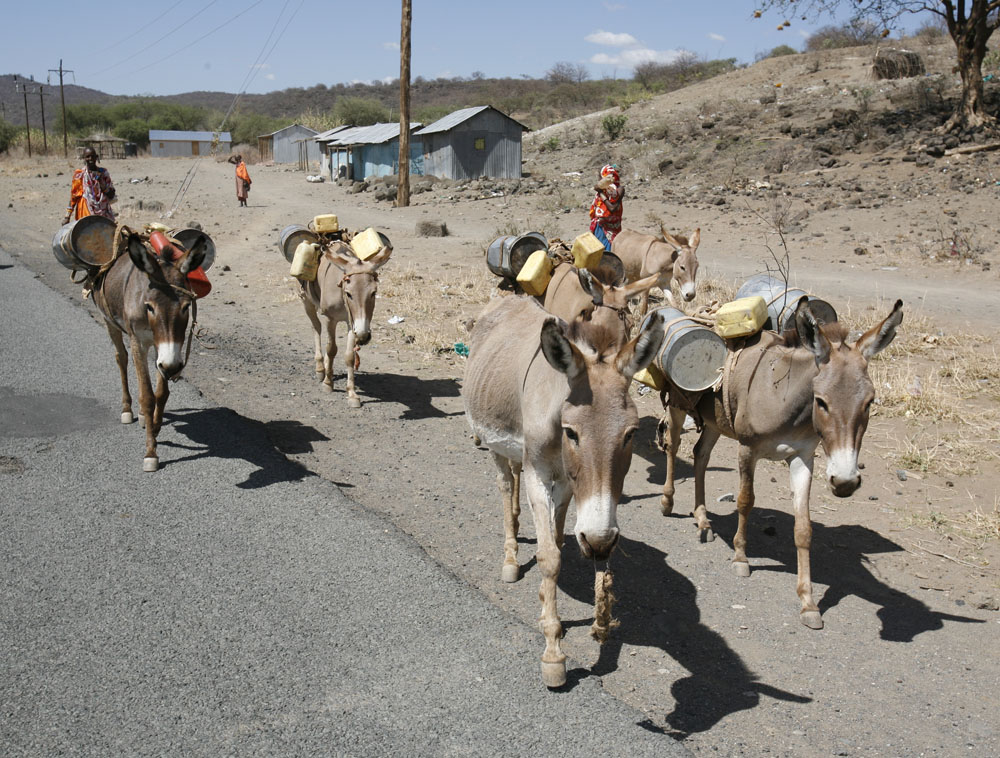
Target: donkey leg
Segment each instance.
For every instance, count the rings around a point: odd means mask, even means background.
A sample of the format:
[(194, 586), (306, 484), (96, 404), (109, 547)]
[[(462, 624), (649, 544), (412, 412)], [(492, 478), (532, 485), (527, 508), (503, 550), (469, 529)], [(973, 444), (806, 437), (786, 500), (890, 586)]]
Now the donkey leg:
[(323, 382), (325, 391), (333, 392), (333, 370), (334, 360), (338, 351), (336, 341), (336, 330), (337, 322), (324, 315), (321, 320), (325, 325), (327, 339), (323, 356)]
[(788, 461), (790, 480), (793, 497), (795, 522), (794, 527), (794, 537), (797, 555), (797, 593), (801, 602), (800, 622), (811, 629), (822, 629), (824, 625), (818, 607), (813, 599), (811, 582), (810, 553), (812, 529), (809, 508), (809, 500), (813, 470), (813, 457), (811, 452), (808, 456), (794, 457)]
[(356, 337), (354, 331), (349, 328), (347, 335), (347, 341), (344, 358), (347, 369), (347, 383), (346, 387), (347, 395), (347, 399), (349, 407), (361, 407), (361, 401), (355, 390), (355, 363), (356, 355), (355, 351), (356, 341)]
[(308, 298), (303, 298), (303, 303), (304, 309), (313, 329), (314, 345), (314, 361), (315, 373), (321, 377), (325, 377), (324, 364), (322, 346), (322, 325), (315, 308)]
[(519, 485), (520, 463), (516, 464), (505, 457), (494, 453), (493, 458), (498, 470), (497, 483), (503, 503), (504, 515), (504, 558), (501, 574), (502, 581), (509, 583), (516, 582), (520, 577), (520, 571), (517, 559), (518, 549), (517, 538), (519, 530)]
[[(718, 430), (706, 425), (694, 448), (695, 504), (692, 514), (695, 520), (695, 524), (699, 531), (699, 537), (702, 542), (714, 541), (715, 537), (707, 512), (705, 490), (705, 477), (712, 450), (720, 436)], [(679, 423), (683, 425), (683, 417)]]
[(142, 469), (147, 472), (154, 472), (158, 470), (159, 464), (156, 449), (156, 440), (155, 407), (156, 399), (154, 395), (149, 374), (148, 357), (148, 348), (142, 345), (134, 336), (131, 341), (132, 352), (139, 390), (139, 405), (144, 421), (146, 436), (146, 450)]
[(116, 362), (119, 368), (122, 391), (121, 414), (121, 423), (130, 424), (134, 422), (134, 417), (132, 411), (132, 398), (129, 391), (128, 368), (128, 354), (124, 342), (124, 335), (118, 328), (107, 322), (106, 327), (116, 352)]
[(555, 504), (545, 483), (553, 478), (528, 467), (524, 472), (529, 503), (531, 507), (537, 535), (537, 546), (536, 557), (542, 578), (538, 595), (542, 605), (540, 624), (545, 640), (545, 647), (541, 659), (542, 682), (549, 688), (561, 687), (566, 681), (565, 655), (561, 650), (560, 641), (563, 635), (563, 629), (557, 610), (557, 583), (561, 565), (561, 553), (555, 540)]
[(666, 457), (666, 473), (665, 482), (660, 500), (661, 512), (665, 517), (672, 513), (674, 505), (675, 481), (675, 463), (680, 444), (680, 440), (685, 412), (673, 407), (667, 407), (667, 417), (659, 421), (658, 434), (661, 426), (665, 426), (667, 434), (666, 445), (663, 446)]
[(734, 540), (734, 552), (733, 565), (736, 575), (743, 577), (749, 577), (751, 573), (745, 550), (747, 541), (746, 533), (749, 514), (753, 507), (755, 498), (753, 486), (756, 461), (749, 446), (740, 444), (738, 456), (738, 463), (740, 478), (740, 487), (737, 499), (738, 519), (737, 531)]

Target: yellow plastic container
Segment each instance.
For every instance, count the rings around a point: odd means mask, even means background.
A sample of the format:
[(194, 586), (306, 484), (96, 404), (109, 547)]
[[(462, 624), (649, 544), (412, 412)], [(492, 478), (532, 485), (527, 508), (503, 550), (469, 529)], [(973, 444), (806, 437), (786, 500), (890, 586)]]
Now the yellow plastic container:
[(659, 368), (654, 363), (650, 363), (646, 368), (642, 369), (633, 376), (633, 380), (646, 385), (658, 391), (663, 389), (665, 382), (665, 378)]
[(339, 231), (338, 217), (334, 214), (316, 215), (313, 220), (313, 226), (315, 232), (322, 233), (334, 233)]
[(578, 268), (591, 269), (599, 265), (602, 257), (606, 250), (603, 244), (596, 236), (589, 232), (586, 232), (578, 236), (574, 241), (571, 251), (574, 257), (574, 265)]
[(517, 280), (525, 292), (530, 295), (537, 296), (543, 295), (550, 281), (553, 267), (546, 250), (536, 250), (528, 258), (517, 276)]
[(303, 281), (315, 281), (317, 275), (320, 245), (303, 240), (297, 247), (294, 254), (290, 271), (290, 275)]
[(361, 260), (366, 260), (380, 251), (383, 245), (380, 235), (372, 228), (370, 227), (352, 237), (350, 244), (356, 256)]
[(735, 338), (753, 335), (760, 330), (768, 317), (766, 300), (760, 296), (752, 296), (739, 299), (722, 305), (717, 312), (715, 318), (715, 327), (716, 333), (725, 338)]

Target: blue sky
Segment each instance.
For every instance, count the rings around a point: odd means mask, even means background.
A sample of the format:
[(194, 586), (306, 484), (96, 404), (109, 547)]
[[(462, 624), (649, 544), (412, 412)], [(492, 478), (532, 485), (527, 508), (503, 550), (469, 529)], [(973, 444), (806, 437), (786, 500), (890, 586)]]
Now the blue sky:
[[(196, 90), (260, 93), (294, 87), (391, 79), (399, 76), (400, 1), (388, 0), (161, 0), (157, 3), (113, 0), (92, 4), (53, 0), (19, 5), (16, 30), (10, 25), (0, 48), (0, 74), (19, 73), (44, 82), (62, 58), (64, 68), (74, 71), (67, 81), (114, 94), (172, 94)], [(631, 77), (633, 66), (646, 60), (669, 61), (684, 49), (706, 58), (735, 58), (745, 63), (783, 43), (801, 50), (805, 36), (834, 20), (828, 17), (793, 21), (791, 27), (779, 32), (776, 27), (785, 19), (770, 15), (754, 21), (752, 0), (501, 0), (413, 0), (411, 76), (428, 78), (466, 76), (478, 71), (489, 77), (541, 77), (559, 60), (586, 66), (592, 78)]]

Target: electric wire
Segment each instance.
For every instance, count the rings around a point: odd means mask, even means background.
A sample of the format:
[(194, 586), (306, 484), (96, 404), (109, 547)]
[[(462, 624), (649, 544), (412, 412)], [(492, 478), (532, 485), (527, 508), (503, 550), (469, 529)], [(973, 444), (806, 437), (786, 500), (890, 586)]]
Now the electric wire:
[(119, 46), (125, 42), (135, 37), (141, 32), (145, 30), (157, 22), (173, 10), (185, 0), (178, 0), (174, 4), (165, 10), (159, 15), (130, 34), (123, 37), (117, 41), (103, 48), (102, 53), (106, 53), (111, 50)]

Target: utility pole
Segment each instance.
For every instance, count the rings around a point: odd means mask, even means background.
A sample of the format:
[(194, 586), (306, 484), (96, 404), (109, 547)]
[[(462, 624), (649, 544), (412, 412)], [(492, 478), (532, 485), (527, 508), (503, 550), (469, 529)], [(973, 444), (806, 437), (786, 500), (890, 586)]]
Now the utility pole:
[(43, 132), (43, 140), (44, 154), (47, 154), (48, 150), (47, 145), (47, 137), (44, 111), (43, 86), (39, 85), (38, 93), (40, 101), (42, 130)]
[(62, 115), (64, 143), (64, 157), (68, 157), (68, 141), (66, 115), (66, 111), (64, 93), (63, 77), (65, 73), (75, 73), (71, 70), (64, 70), (62, 59), (60, 60), (58, 69), (50, 69), (49, 73), (59, 72), (59, 79)]
[(398, 183), (396, 207), (408, 207), (410, 195), (409, 170), (410, 85), (411, 29), (411, 0), (402, 0), (401, 41), (400, 45), (401, 57), (400, 82), (400, 126)]
[(22, 84), (19, 85), (16, 74), (14, 78), (15, 88), (15, 93), (19, 88), (23, 95), (24, 101), (25, 117), (27, 141), (28, 157), (30, 158), (32, 154), (31, 148), (30, 131), (27, 96), (27, 88)]

